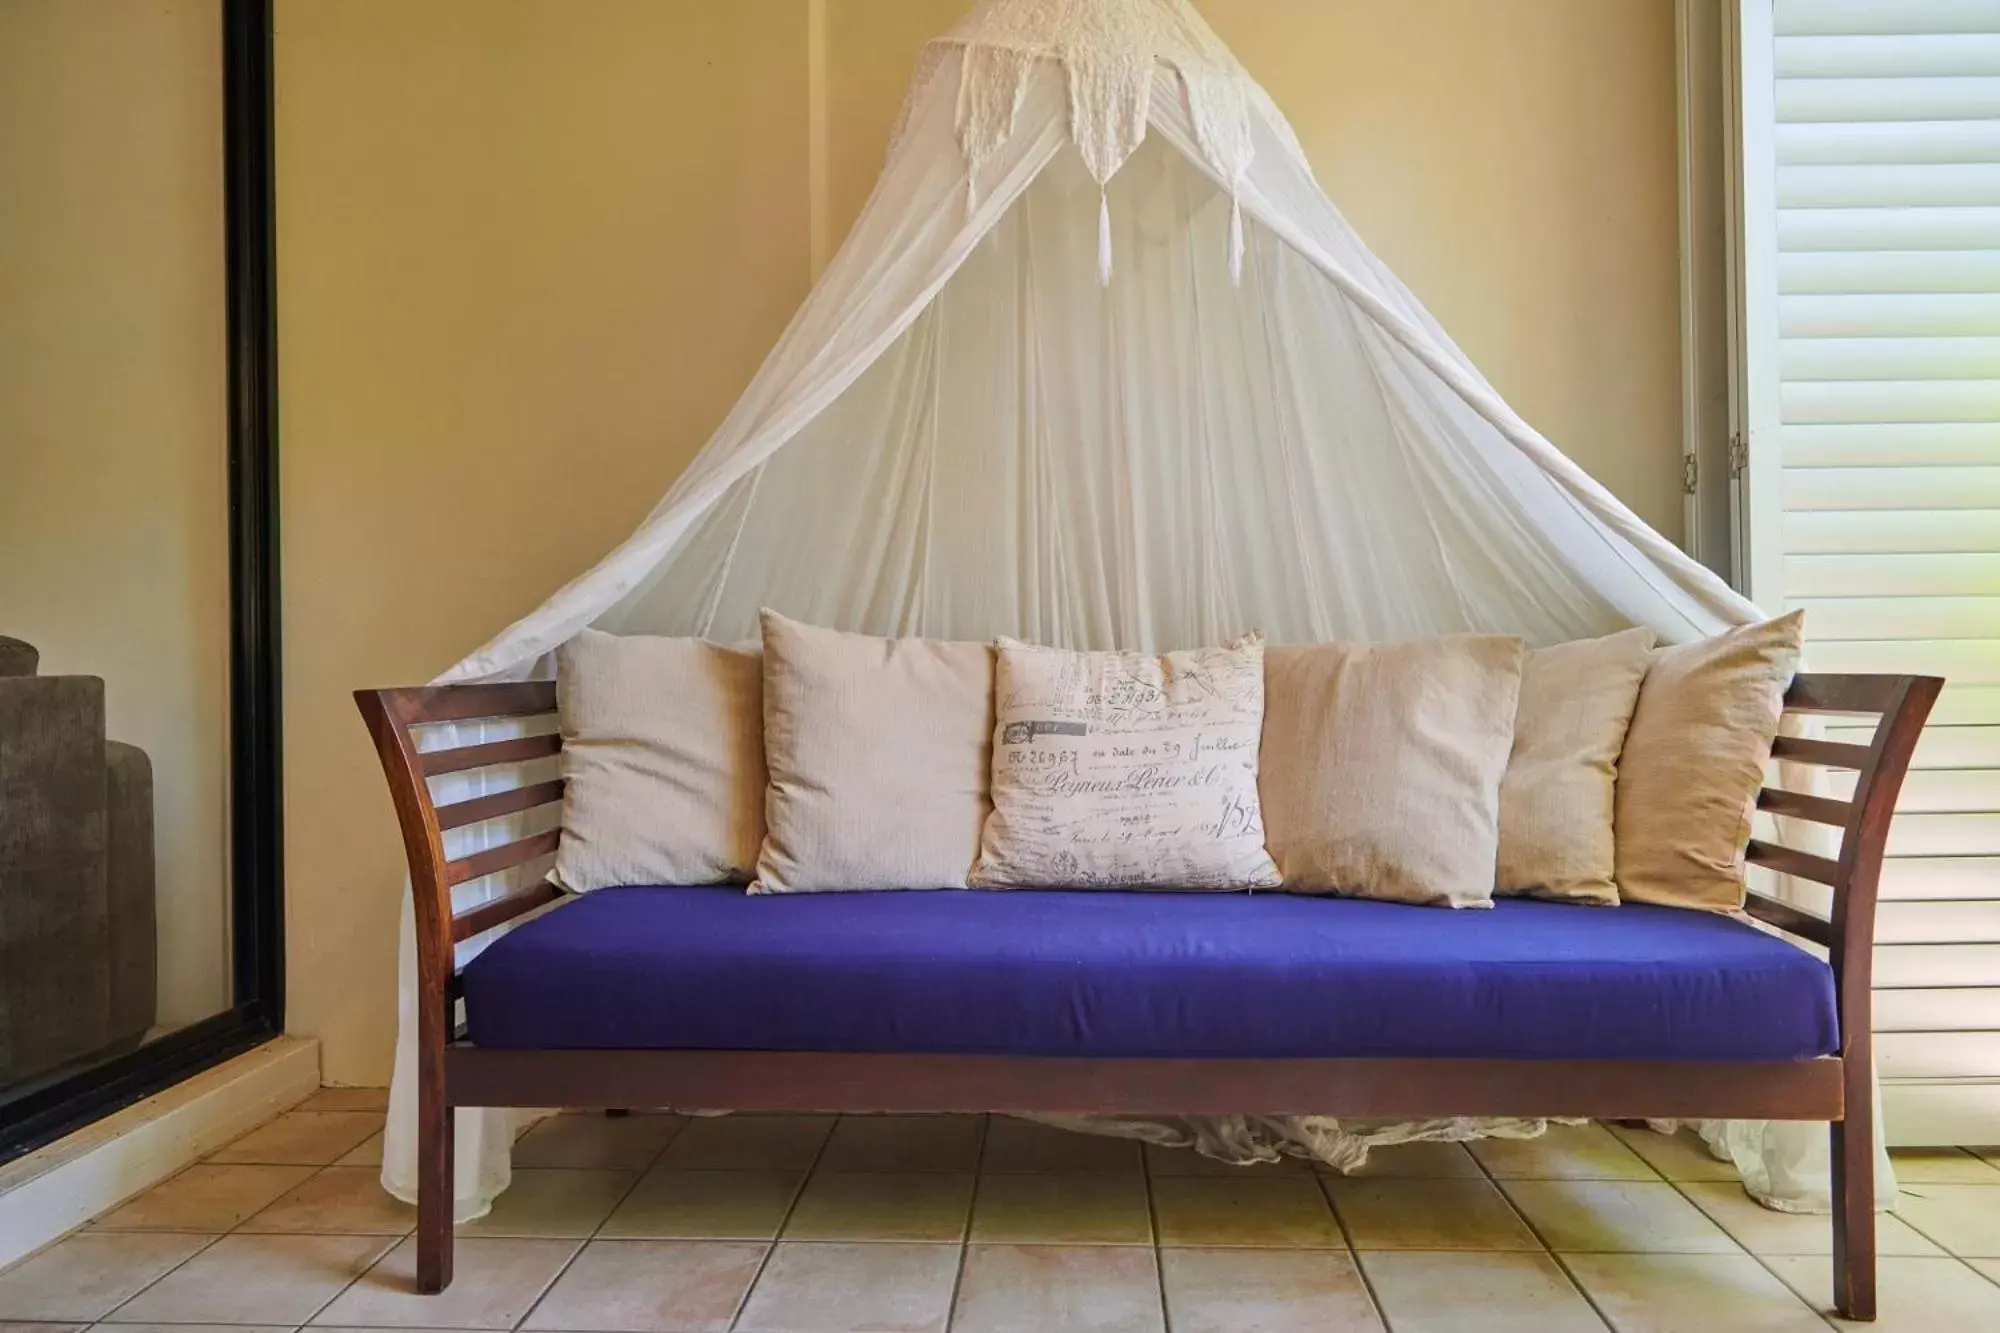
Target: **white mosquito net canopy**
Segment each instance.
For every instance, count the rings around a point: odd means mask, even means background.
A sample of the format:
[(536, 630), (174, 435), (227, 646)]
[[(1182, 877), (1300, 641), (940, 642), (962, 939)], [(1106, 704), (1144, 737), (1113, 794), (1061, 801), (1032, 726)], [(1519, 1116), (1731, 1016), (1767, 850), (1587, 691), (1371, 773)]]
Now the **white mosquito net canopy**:
[[(1505, 631), (1544, 644), (1645, 624), (1677, 642), (1761, 618), (1754, 606), (1644, 523), (1513, 412), (1398, 280), (1370, 253), (1319, 187), (1286, 120), (1186, 0), (987, 0), (924, 52), (881, 178), (849, 237), (721, 427), (634, 534), (595, 566), (439, 678), (442, 684), (551, 674), (553, 650), (584, 627), (738, 640), (756, 636), (759, 607), (858, 632), (974, 639), (1003, 635), (1076, 648), (1174, 649), (1261, 628), (1277, 643)], [(1234, 1118), (1189, 1123), (1207, 1147), (1244, 1157), (1290, 1144), (1337, 1159), (1369, 1140), (1521, 1130), (1498, 1122), (1386, 1127)], [(1730, 1126), (1737, 1154), (1765, 1196), (1810, 1203), (1825, 1185), (1804, 1163), (1824, 1134), (1782, 1144), (1763, 1126)], [(459, 1212), (475, 1216), (505, 1184), (512, 1116), (461, 1111)], [(414, 995), (407, 937), (403, 1026), (383, 1180), (404, 1198), (414, 1194)]]

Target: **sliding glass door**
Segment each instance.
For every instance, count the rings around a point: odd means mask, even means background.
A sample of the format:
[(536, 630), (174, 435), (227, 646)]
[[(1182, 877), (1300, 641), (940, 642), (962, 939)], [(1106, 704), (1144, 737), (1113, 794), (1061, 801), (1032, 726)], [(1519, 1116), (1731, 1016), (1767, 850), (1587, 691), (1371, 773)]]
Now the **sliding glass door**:
[(17, 1154), (276, 1032), (280, 1023), (276, 586), (270, 367), (269, 8), (212, 0), (0, 0), (0, 1159)]

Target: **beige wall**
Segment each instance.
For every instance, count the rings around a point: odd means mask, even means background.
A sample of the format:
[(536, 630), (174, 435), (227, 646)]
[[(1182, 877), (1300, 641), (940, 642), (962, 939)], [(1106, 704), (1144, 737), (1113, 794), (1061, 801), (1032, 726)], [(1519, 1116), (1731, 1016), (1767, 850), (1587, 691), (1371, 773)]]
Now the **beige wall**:
[[(823, 46), (811, 50), (812, 0), (279, 0), (279, 150), (291, 1026), (323, 1037), (330, 1080), (380, 1082), (389, 1070), (399, 858), (387, 799), (347, 691), (433, 675), (533, 605), (624, 536), (719, 420), (808, 286), (814, 224), (834, 243), (865, 200), (920, 43), (959, 14), (966, 0), (823, 0)], [(1673, 4), (1656, 0), (1204, 0), (1203, 9), (1293, 119), (1330, 194), (1524, 413), (1658, 527), (1679, 534)]]
[(1518, 411), (1664, 534), (1680, 537), (1678, 239), (1673, 0), (1312, 0), (1204, 0), (1203, 11), (1293, 121), (1323, 187), (1368, 243), (1413, 290)]
[(103, 676), (109, 736), (145, 748), (154, 766), (161, 1021), (178, 1024), (210, 1015), (229, 1003), (227, 860), (227, 647), (226, 388), (219, 0), (0, 0), (0, 632), (38, 644), (44, 673)]
[(427, 679), (530, 608), (632, 529), (719, 420), (807, 289), (805, 8), (794, 0), (278, 0), (278, 220), (285, 581), (289, 1026), (323, 1038), (326, 1076), (344, 1082), (383, 1082), (391, 1048), (400, 856), (386, 793), (348, 692)]

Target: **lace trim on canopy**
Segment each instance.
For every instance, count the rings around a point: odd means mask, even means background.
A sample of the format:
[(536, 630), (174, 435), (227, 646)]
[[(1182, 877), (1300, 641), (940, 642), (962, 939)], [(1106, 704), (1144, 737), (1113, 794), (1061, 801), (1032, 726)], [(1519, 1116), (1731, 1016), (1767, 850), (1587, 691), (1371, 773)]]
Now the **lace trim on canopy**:
[[(1103, 187), (1144, 141), (1158, 69), (1163, 65), (1177, 74), (1203, 158), (1234, 195), (1253, 157), (1251, 116), (1262, 113), (1303, 165), (1304, 156), (1281, 114), (1186, 0), (990, 0), (925, 49), (904, 118), (921, 90), (954, 55), (962, 65), (956, 128), (967, 166), (967, 210), (977, 204), (979, 171), (1009, 140), (1034, 64), (1046, 59), (1061, 65), (1067, 84), (1071, 137), (1089, 173)], [(1243, 249), (1240, 206), (1232, 214), (1229, 257), (1232, 278), (1240, 278)], [(1100, 279), (1109, 281), (1110, 262), (1108, 202), (1100, 207)], [(902, 132), (901, 123), (890, 147), (893, 155)]]

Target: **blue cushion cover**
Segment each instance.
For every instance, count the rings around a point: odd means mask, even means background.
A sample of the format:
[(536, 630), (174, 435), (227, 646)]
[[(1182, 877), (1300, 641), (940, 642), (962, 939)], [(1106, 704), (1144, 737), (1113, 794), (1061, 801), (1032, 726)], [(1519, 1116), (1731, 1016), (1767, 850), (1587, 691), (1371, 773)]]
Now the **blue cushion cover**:
[(1701, 912), (1631, 904), (1608, 909), (1509, 899), (1490, 910), (1455, 910), (1293, 895), (954, 891), (755, 896), (727, 887), (605, 888), (558, 907), (499, 939), (464, 970), (469, 1036), (478, 1046), (524, 1048), (682, 1048), (1133, 1056), (1386, 1056), (1551, 1058), (1788, 1059), (1834, 1052), (1839, 1035), (1830, 968), (1798, 947), (1734, 920)]

